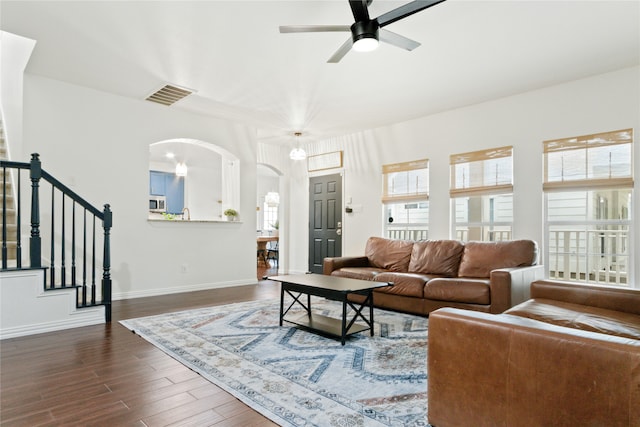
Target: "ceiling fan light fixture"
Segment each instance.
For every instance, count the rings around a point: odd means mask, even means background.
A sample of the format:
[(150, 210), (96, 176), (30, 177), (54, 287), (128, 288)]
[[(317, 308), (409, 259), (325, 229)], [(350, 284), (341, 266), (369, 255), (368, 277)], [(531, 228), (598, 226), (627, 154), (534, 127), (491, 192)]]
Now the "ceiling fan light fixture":
[(353, 44), (352, 49), (358, 52), (369, 52), (374, 50), (378, 47), (379, 41), (379, 27), (376, 21), (360, 21), (353, 24), (351, 28)]
[(376, 49), (380, 41), (411, 52), (421, 44), (399, 34), (388, 31), (384, 27), (426, 9), (441, 3), (447, 0), (414, 0), (395, 8), (375, 18), (371, 19), (368, 8), (373, 0), (347, 0), (355, 21), (351, 26), (341, 25), (298, 25), (280, 26), (279, 33), (331, 32), (345, 32), (350, 30), (351, 35), (329, 59), (328, 63), (338, 63), (350, 51), (368, 52)]
[(372, 37), (363, 37), (354, 42), (353, 46), (353, 50), (357, 52), (370, 52), (378, 48), (379, 42), (378, 40)]

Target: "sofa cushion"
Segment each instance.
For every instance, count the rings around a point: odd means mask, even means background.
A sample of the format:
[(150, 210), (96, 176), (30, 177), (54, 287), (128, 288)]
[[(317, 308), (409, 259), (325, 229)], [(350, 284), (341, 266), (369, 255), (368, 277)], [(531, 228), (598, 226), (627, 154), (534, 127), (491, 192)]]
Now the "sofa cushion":
[(569, 302), (577, 304), (640, 315), (640, 290), (624, 287), (608, 285), (577, 283), (548, 279), (532, 282), (530, 289), (531, 299), (544, 299)]
[(640, 340), (640, 315), (567, 302), (544, 299), (530, 299), (506, 311), (505, 314), (529, 318), (556, 325), (622, 337)]
[(412, 250), (413, 242), (409, 241), (387, 239), (378, 237), (370, 237), (367, 242), (365, 250), (365, 254), (369, 260), (371, 266), (393, 271), (407, 272)]
[(345, 267), (338, 270), (334, 270), (330, 275), (334, 276), (365, 280), (373, 280), (375, 276), (380, 273), (384, 273), (386, 270), (378, 268), (372, 267)]
[(441, 278), (436, 278), (427, 282), (424, 288), (424, 298), (435, 300), (487, 305), (491, 303), (489, 280), (475, 279)]
[(393, 286), (382, 288), (378, 288), (374, 291), (384, 293), (401, 295), (413, 297), (422, 298), (423, 294), (424, 285), (432, 277), (426, 275), (406, 273), (388, 272), (377, 274), (374, 280), (381, 282), (393, 282)]
[(537, 261), (537, 251), (536, 242), (529, 240), (515, 240), (513, 241), (489, 242), (476, 242), (474, 241), (465, 243), (463, 253), (458, 272), (458, 277), (488, 278), (492, 270), (503, 268), (520, 267), (535, 265)]
[(408, 271), (411, 272), (433, 274), (448, 277), (454, 277), (457, 275), (460, 262), (464, 250), (464, 246), (461, 242), (453, 240), (428, 240), (416, 242), (413, 245)]

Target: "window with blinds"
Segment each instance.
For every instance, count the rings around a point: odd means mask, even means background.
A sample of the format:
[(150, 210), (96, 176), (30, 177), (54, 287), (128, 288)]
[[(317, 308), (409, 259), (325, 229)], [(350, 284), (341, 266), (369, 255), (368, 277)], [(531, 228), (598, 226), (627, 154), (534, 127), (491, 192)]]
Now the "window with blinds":
[(455, 239), (463, 241), (493, 241), (510, 240), (512, 236), (513, 208), (513, 177), (512, 158), (513, 148), (508, 146), (477, 151), (450, 155), (451, 182), (450, 195), (452, 201), (453, 231)]
[(512, 157), (513, 147), (509, 146), (452, 155), (450, 156), (451, 174), (451, 186), (450, 193), (451, 197), (456, 197), (487, 194), (496, 194), (511, 193), (513, 189)]
[(617, 131), (553, 140), (543, 141), (544, 155), (544, 191), (567, 190), (595, 188), (633, 188), (632, 167), (632, 152), (633, 132), (631, 128)]
[(633, 129), (615, 131), (553, 140), (543, 141), (545, 220), (546, 242), (544, 256), (544, 262), (549, 278), (615, 285), (627, 285), (632, 281), (630, 263), (633, 258), (631, 253), (633, 191)]
[(383, 165), (383, 174), (384, 184), (382, 202), (386, 204), (404, 201), (428, 200), (428, 159), (425, 159), (408, 162)]
[(385, 222), (385, 236), (396, 239), (409, 240), (422, 240), (428, 238), (429, 199), (429, 159), (422, 159), (408, 162), (383, 165), (382, 169), (383, 175), (383, 189), (382, 202), (384, 206)]

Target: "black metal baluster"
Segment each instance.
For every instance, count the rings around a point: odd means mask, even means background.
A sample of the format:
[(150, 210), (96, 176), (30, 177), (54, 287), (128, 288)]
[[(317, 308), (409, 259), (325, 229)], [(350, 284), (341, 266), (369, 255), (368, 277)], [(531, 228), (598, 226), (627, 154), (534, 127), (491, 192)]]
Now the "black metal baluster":
[(16, 231), (16, 250), (17, 268), (22, 268), (22, 258), (21, 235), (21, 176), (20, 169), (16, 169), (17, 179), (17, 202), (16, 206), (17, 210)]
[(65, 213), (65, 195), (66, 194), (62, 193), (62, 210), (61, 217), (62, 215), (61, 234), (61, 287), (64, 288), (66, 287), (66, 266), (65, 245), (65, 240), (66, 236), (65, 229), (66, 220)]
[(92, 248), (92, 266), (91, 287), (91, 304), (94, 305), (96, 304), (96, 217), (94, 214), (93, 219), (93, 225)]
[(86, 260), (87, 254), (87, 250), (86, 246), (87, 242), (87, 211), (85, 207), (83, 218), (83, 254), (82, 259), (83, 257), (82, 278), (82, 305), (85, 306), (87, 305), (87, 288), (86, 275), (87, 265)]
[(112, 226), (112, 214), (109, 204), (105, 204), (103, 212), (104, 243), (103, 262), (102, 296), (102, 300), (105, 307), (105, 322), (111, 322), (111, 309), (112, 287), (110, 272), (110, 230)]
[(76, 286), (76, 203), (72, 199), (72, 221), (71, 226), (72, 226), (71, 249), (71, 275), (72, 273), (71, 282), (71, 286)]
[(2, 219), (2, 269), (7, 269), (8, 252), (7, 247), (7, 231), (6, 196), (6, 171), (7, 173), (6, 167), (3, 167), (3, 193), (2, 208), (3, 208)]
[(39, 181), (42, 175), (41, 162), (40, 162), (38, 153), (33, 153), (31, 158), (30, 171), (30, 179), (32, 183), (31, 216), (30, 258), (30, 266), (33, 268), (37, 268), (41, 267), (41, 240), (39, 227), (40, 227), (39, 191)]
[(51, 228), (50, 261), (50, 282), (49, 287), (54, 289), (55, 285), (55, 188), (52, 184), (51, 189)]

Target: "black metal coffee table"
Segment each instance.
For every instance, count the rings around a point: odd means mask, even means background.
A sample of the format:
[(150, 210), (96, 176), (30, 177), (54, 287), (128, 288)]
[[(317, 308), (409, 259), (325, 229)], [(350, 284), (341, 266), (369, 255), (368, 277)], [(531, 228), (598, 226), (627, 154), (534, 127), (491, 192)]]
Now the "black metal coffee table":
[[(281, 327), (284, 320), (308, 330), (340, 339), (343, 346), (346, 337), (363, 331), (370, 330), (370, 335), (374, 336), (373, 292), (375, 288), (390, 286), (392, 283), (362, 280), (315, 274), (302, 274), (298, 275), (285, 275), (268, 277), (269, 280), (281, 282), (281, 291), (279, 323)], [(342, 313), (341, 320), (311, 312), (311, 295), (342, 302)], [(306, 315), (296, 318), (285, 318), (285, 316), (296, 303), (302, 306), (306, 311)], [(365, 296), (365, 300), (360, 304), (348, 300), (348, 294), (356, 294)], [(294, 299), (285, 311), (284, 307), (285, 292)], [(351, 307), (355, 311), (350, 321), (347, 317), (347, 306)], [(367, 306), (369, 310), (368, 319), (362, 312)], [(306, 305), (301, 299), (302, 295), (307, 295)], [(358, 318), (362, 319), (366, 324), (355, 323)]]

